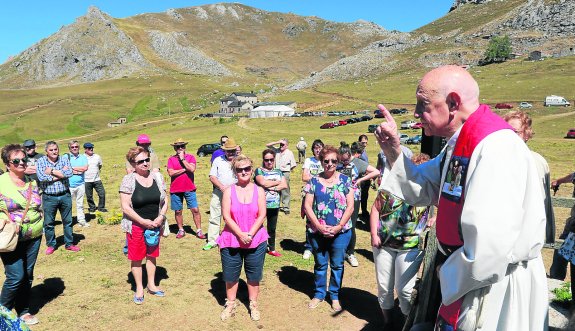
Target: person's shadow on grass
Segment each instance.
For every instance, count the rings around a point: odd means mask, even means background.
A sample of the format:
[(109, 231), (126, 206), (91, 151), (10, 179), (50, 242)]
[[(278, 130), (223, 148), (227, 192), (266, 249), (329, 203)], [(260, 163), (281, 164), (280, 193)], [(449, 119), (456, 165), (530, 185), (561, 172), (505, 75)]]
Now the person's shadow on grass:
[(304, 251), (304, 242), (297, 242), (292, 239), (287, 238), (289, 239), (283, 239), (280, 243), (280, 247), (285, 251), (292, 251), (301, 255)]
[(31, 290), (30, 297), (30, 310), (31, 314), (36, 314), (47, 304), (59, 296), (63, 293), (65, 289), (65, 285), (63, 279), (59, 278), (48, 278), (44, 280), (42, 284), (35, 285)]
[(360, 255), (367, 259), (373, 263), (374, 262), (373, 253), (372, 251), (365, 249), (356, 249), (355, 252), (356, 253), (359, 255)]
[(283, 266), (277, 273), (280, 282), (292, 289), (305, 294), (312, 298), (314, 294), (315, 285), (314, 284), (314, 273), (304, 270), (302, 270), (292, 266)]
[[(155, 280), (157, 284), (155, 285), (159, 286), (162, 280), (170, 278), (168, 277), (167, 271), (164, 267), (158, 266), (156, 266)], [(127, 275), (127, 282), (131, 285), (131, 289), (134, 293), (136, 290), (136, 285), (135, 280), (131, 272), (130, 271)], [(144, 263), (142, 266), (142, 281), (144, 288), (146, 288), (148, 283), (146, 266)]]
[[(83, 240), (85, 239), (85, 236), (83, 234), (73, 233), (73, 243), (77, 245), (78, 244)], [(65, 244), (64, 239), (64, 235), (63, 235), (56, 237), (56, 248), (57, 248), (64, 245)]]
[[(219, 272), (213, 275), (216, 277), (211, 280), (209, 292), (214, 296), (220, 306), (222, 306), (225, 304), (226, 296), (226, 285), (223, 279), (223, 272)], [(245, 281), (240, 278), (238, 282), (238, 288), (236, 298), (238, 300), (246, 306), (246, 308), (249, 308), (249, 298), (248, 294), (247, 285)]]

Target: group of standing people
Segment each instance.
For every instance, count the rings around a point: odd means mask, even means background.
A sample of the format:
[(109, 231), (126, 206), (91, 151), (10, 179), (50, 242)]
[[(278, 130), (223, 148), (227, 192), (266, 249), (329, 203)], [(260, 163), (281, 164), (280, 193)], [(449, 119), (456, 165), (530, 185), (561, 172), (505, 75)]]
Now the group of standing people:
[(105, 192), (98, 174), (102, 165), (101, 158), (93, 152), (94, 144), (84, 143), (85, 154), (79, 154), (79, 141), (73, 140), (68, 144), (70, 152), (61, 157), (56, 141), (48, 141), (45, 145), (46, 155), (36, 152), (36, 142), (30, 138), (22, 144), (8, 144), (2, 148), (1, 157), (7, 171), (0, 176), (0, 222), (5, 229), (7, 224), (15, 224), (14, 236), (17, 240), (16, 247), (2, 249), (0, 256), (4, 265), (6, 278), (0, 296), (0, 304), (9, 310), (15, 309), (21, 321), (28, 325), (38, 324), (39, 320), (30, 310), (30, 292), (34, 276), (34, 270), (41, 243), (42, 233), (46, 236), (46, 255), (52, 255), (57, 247), (54, 225), (56, 214), (59, 210), (64, 228), (65, 250), (73, 252), (81, 251), (74, 241), (72, 218), (72, 199), (76, 200), (77, 212), (77, 221), (80, 226), (90, 226), (85, 220), (83, 208), (84, 192), (89, 192), (88, 201), (91, 213), (97, 209), (91, 195), (94, 187), (100, 197), (98, 210), (105, 211)]

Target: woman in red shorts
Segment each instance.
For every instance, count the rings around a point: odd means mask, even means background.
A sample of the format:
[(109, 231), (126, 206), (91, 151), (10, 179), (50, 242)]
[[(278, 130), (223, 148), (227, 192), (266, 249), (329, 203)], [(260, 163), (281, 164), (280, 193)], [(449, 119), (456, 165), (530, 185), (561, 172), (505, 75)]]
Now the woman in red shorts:
[(135, 304), (142, 304), (144, 300), (144, 289), (142, 279), (142, 260), (146, 257), (146, 267), (148, 283), (146, 289), (149, 294), (160, 297), (165, 295), (164, 291), (157, 287), (155, 281), (156, 259), (159, 255), (159, 245), (148, 247), (145, 242), (144, 233), (147, 229), (156, 229), (162, 226), (166, 218), (165, 214), (167, 210), (165, 186), (161, 173), (150, 171), (150, 159), (149, 152), (138, 146), (130, 149), (126, 156), (127, 161), (134, 167), (135, 171), (126, 175), (123, 179), (119, 190), (123, 214), (122, 227), (126, 234), (128, 245), (128, 258), (131, 262), (131, 271), (136, 284), (136, 292), (133, 299)]

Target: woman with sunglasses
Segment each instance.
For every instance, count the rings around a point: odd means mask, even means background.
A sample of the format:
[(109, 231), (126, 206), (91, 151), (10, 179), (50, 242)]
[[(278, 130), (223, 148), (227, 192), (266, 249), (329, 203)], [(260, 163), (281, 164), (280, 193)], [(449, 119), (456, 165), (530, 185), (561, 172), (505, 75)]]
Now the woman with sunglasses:
[(323, 148), (319, 156), (323, 166), (323, 172), (317, 176), (310, 179), (305, 188), (305, 211), (311, 227), (310, 239), (315, 261), (314, 269), (315, 281), (315, 291), (313, 299), (307, 305), (311, 309), (317, 308), (326, 296), (326, 289), (328, 264), (332, 267), (329, 285), (329, 292), (332, 303), (332, 308), (336, 313), (342, 310), (338, 296), (344, 272), (344, 254), (351, 237), (351, 225), (349, 221), (354, 207), (354, 195), (350, 177), (335, 171), (339, 161), (338, 149), (328, 145)]
[(262, 152), (262, 167), (257, 168), (255, 172), (255, 180), (257, 184), (264, 189), (266, 197), (266, 205), (267, 229), (270, 237), (268, 240), (268, 245), (267, 249), (269, 254), (275, 257), (279, 257), (282, 255), (275, 250), (276, 229), (280, 203), (280, 196), (279, 192), (283, 189), (287, 187), (287, 183), (283, 174), (284, 173), (275, 167), (275, 158), (276, 154), (274, 150), (270, 149), (267, 149)]
[(38, 187), (35, 181), (25, 175), (28, 160), (25, 152), (21, 145), (11, 144), (2, 148), (1, 157), (8, 171), (0, 176), (0, 220), (3, 229), (5, 223), (9, 222), (16, 223), (18, 231), (18, 242), (15, 251), (0, 253), (0, 257), (4, 265), (6, 278), (0, 296), (0, 304), (10, 310), (15, 309), (17, 313), (24, 322), (29, 325), (38, 324), (38, 319), (29, 310), (30, 293), (35, 265), (41, 242), (43, 230), (43, 222), (41, 200)]
[(165, 296), (164, 291), (157, 287), (155, 282), (156, 260), (159, 255), (159, 244), (151, 247), (147, 246), (144, 236), (145, 229), (152, 229), (161, 228), (166, 218), (167, 205), (166, 200), (166, 189), (161, 173), (150, 171), (150, 157), (149, 152), (140, 146), (130, 148), (126, 156), (127, 160), (135, 170), (131, 173), (124, 176), (119, 190), (122, 209), (123, 213), (122, 228), (126, 234), (128, 245), (127, 257), (131, 262), (131, 271), (136, 284), (136, 292), (133, 298), (133, 302), (139, 305), (144, 302), (144, 289), (142, 279), (142, 260), (146, 257), (147, 285), (147, 293), (159, 297)]
[[(321, 161), (319, 160), (319, 156), (325, 144), (319, 139), (315, 139), (312, 144), (312, 150), (313, 156), (305, 159), (302, 168), (302, 182), (304, 183), (304, 187), (302, 187), (302, 193), (301, 216), (303, 218), (305, 218), (305, 210), (304, 206), (305, 200), (305, 193), (303, 190), (312, 177), (317, 175), (323, 171), (323, 167)], [(311, 244), (309, 238), (309, 227), (310, 221), (306, 219), (306, 225), (305, 234), (306, 240), (304, 244), (304, 252), (302, 258), (306, 260), (312, 256), (312, 251)]]
[(243, 263), (247, 281), (250, 316), (252, 320), (256, 321), (260, 319), (260, 314), (257, 303), (259, 292), (259, 284), (262, 278), (268, 234), (262, 223), (266, 215), (266, 197), (263, 189), (252, 182), (253, 164), (251, 159), (244, 155), (239, 155), (232, 162), (232, 168), (237, 178), (237, 183), (225, 189), (222, 199), (222, 210), (225, 226), (217, 241), (220, 251), (223, 273), (223, 279), (226, 284), (226, 301), (224, 309), (220, 315), (221, 319), (225, 320), (235, 315), (237, 305), (236, 298), (240, 273)]

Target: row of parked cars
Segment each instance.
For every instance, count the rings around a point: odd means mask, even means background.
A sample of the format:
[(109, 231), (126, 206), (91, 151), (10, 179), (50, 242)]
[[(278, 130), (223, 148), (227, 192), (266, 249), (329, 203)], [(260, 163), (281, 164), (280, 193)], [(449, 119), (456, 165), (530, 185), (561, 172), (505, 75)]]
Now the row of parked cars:
[(351, 124), (366, 121), (373, 119), (374, 118), (368, 115), (365, 115), (360, 117), (350, 118), (343, 120), (333, 121), (325, 123), (320, 126), (320, 129), (329, 129), (334, 128), (340, 126), (344, 126), (348, 124)]

